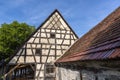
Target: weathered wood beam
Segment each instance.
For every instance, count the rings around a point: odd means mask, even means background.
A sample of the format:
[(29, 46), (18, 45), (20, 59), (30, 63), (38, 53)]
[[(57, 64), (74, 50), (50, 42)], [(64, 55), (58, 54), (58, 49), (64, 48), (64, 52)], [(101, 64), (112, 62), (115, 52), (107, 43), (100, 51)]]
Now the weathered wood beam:
[(7, 75), (8, 75), (12, 72), (18, 67), (21, 65), (20, 63), (13, 68), (7, 73), (4, 75), (4, 80), (6, 79)]

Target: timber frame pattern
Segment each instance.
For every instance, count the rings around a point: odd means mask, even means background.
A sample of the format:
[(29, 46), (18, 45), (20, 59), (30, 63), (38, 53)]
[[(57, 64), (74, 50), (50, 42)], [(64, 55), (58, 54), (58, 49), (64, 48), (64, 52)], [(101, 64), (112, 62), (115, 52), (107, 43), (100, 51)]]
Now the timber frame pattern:
[[(33, 34), (29, 36), (29, 37), (24, 44), (11, 59), (8, 64), (7, 67), (8, 67), (5, 75), (6, 79), (13, 80), (21, 80), (19, 79), (26, 80), (56, 80), (55, 76), (56, 74), (55, 70), (54, 61), (60, 57), (66, 50), (69, 47), (79, 38), (77, 36), (67, 23), (59, 12), (58, 10), (55, 10), (45, 21)], [(29, 74), (33, 73), (32, 74), (32, 75)]]

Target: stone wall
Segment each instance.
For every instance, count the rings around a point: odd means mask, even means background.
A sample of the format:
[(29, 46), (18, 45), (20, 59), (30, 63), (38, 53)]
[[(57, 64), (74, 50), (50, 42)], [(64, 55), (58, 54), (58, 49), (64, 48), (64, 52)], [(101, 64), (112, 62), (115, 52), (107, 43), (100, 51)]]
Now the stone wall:
[[(98, 69), (98, 72), (82, 69), (80, 72), (80, 70), (70, 69), (65, 68), (61, 67), (59, 67), (55, 70), (57, 70), (56, 73), (57, 73), (56, 76), (57, 79), (56, 80), (120, 80), (120, 71), (110, 70), (101, 70), (99, 71)], [(81, 71), (82, 77), (82, 79), (80, 77), (80, 73)]]

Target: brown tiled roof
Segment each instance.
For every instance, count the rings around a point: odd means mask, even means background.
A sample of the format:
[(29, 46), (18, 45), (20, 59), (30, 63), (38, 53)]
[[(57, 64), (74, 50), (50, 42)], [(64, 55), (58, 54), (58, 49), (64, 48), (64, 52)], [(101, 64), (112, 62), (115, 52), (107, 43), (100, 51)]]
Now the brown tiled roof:
[(82, 37), (74, 44), (73, 44), (63, 56), (56, 61), (57, 62), (66, 62), (70, 61), (87, 60), (91, 60), (104, 59), (120, 57), (120, 7), (118, 8), (112, 13), (108, 16), (101, 22), (92, 29)]

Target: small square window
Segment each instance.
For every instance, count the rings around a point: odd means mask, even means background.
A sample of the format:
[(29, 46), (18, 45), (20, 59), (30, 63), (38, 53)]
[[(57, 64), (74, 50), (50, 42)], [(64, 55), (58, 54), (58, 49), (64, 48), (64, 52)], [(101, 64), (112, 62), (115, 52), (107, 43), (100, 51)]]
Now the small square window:
[(50, 38), (55, 38), (55, 33), (50, 33)]
[(52, 68), (46, 68), (46, 73), (54, 73), (54, 67)]
[(46, 74), (53, 73), (55, 72), (55, 68), (54, 65), (48, 64), (46, 66)]
[(36, 48), (35, 54), (37, 55), (41, 55), (42, 53), (42, 52), (41, 48)]

